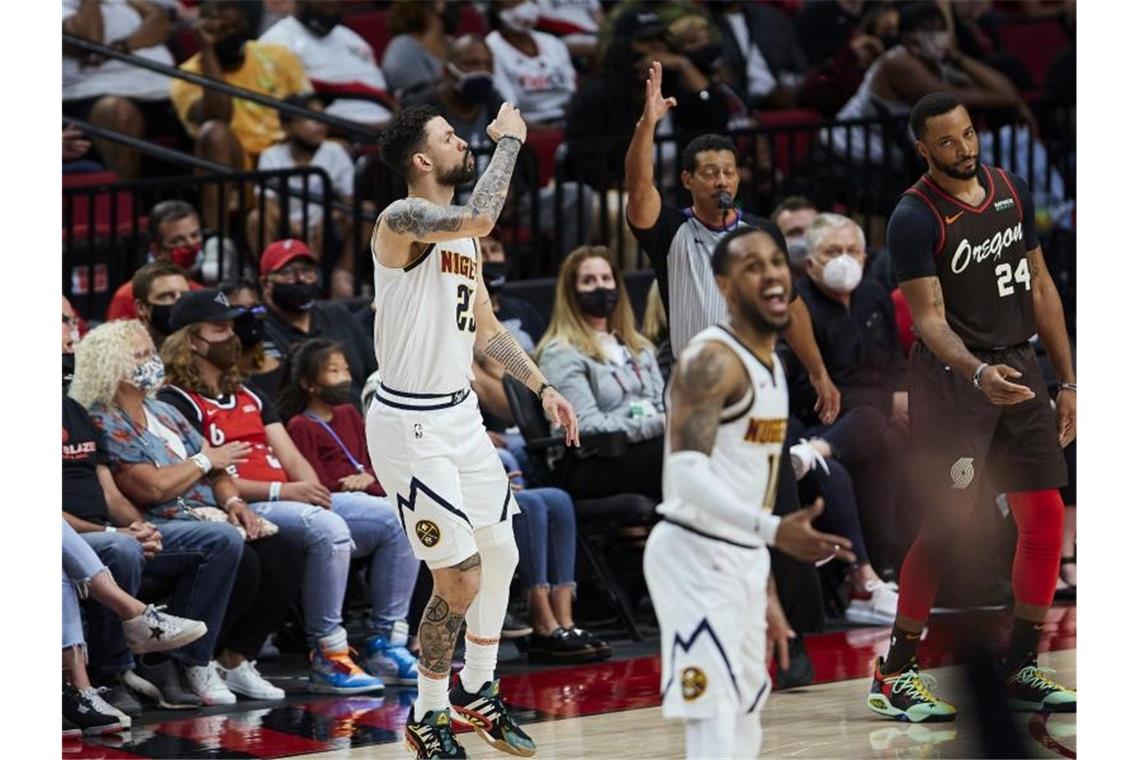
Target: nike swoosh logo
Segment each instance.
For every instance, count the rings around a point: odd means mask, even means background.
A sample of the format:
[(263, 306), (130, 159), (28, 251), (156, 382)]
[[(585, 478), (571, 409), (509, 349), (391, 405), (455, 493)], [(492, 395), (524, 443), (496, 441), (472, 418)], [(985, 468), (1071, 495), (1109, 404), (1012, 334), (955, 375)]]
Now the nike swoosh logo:
[(946, 224), (951, 225), (959, 219), (964, 213), (963, 211), (951, 216), (946, 216), (945, 219)]

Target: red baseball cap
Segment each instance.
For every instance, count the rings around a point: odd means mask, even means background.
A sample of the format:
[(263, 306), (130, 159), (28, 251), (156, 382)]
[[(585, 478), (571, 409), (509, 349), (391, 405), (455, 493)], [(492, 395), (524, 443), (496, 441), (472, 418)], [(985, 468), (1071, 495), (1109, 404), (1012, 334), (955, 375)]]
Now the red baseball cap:
[(260, 259), (260, 273), (264, 276), (272, 273), (280, 269), (293, 260), (300, 257), (306, 257), (316, 263), (316, 259), (305, 242), (295, 239), (286, 239), (271, 243), (263, 252)]

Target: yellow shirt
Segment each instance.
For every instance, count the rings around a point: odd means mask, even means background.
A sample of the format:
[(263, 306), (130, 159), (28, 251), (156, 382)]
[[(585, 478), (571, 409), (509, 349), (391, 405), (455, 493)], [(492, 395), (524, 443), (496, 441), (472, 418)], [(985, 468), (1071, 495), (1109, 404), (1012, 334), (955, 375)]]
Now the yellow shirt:
[[(245, 44), (245, 58), (241, 69), (224, 72), (223, 82), (278, 98), (313, 90), (300, 61), (293, 52), (283, 46), (250, 41)], [(284, 138), (276, 109), (235, 97), (229, 125), (246, 153), (256, 155)], [(202, 88), (180, 79), (171, 79), (171, 99), (178, 116), (191, 136), (197, 136), (198, 126), (189, 120), (190, 109), (202, 96)], [(201, 74), (201, 54), (196, 54), (179, 67), (185, 71)]]

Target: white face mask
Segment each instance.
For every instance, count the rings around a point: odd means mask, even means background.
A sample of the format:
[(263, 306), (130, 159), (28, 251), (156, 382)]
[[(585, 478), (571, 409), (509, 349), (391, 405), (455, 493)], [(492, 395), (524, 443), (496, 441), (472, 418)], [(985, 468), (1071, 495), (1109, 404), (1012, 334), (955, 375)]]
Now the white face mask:
[(915, 35), (917, 45), (923, 56), (934, 62), (941, 62), (949, 52), (951, 44), (950, 31), (939, 31), (937, 32), (924, 32)]
[(514, 7), (500, 11), (499, 18), (506, 26), (515, 31), (522, 32), (528, 32), (536, 26), (539, 15), (539, 7), (533, 2), (528, 1)]
[(852, 292), (858, 285), (862, 278), (863, 270), (861, 265), (851, 254), (844, 254), (832, 259), (823, 267), (822, 276), (823, 285), (836, 292), (844, 294)]

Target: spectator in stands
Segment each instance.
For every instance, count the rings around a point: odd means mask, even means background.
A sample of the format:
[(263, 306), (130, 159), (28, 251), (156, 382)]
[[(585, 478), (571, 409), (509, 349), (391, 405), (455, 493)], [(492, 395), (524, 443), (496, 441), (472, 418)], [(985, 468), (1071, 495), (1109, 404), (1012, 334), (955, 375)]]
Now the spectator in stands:
[(353, 378), (354, 398), (358, 398), (367, 376), (377, 369), (371, 334), (367, 334), (343, 304), (317, 301), (320, 296), (320, 281), (317, 261), (303, 241), (289, 239), (270, 244), (264, 251), (260, 259), (261, 288), (269, 310), (263, 323), (265, 334), (281, 353), (287, 353), (294, 345), (307, 339), (321, 337), (337, 342), (345, 351)]
[(778, 9), (759, 3), (746, 3), (737, 1), (709, 3), (708, 8), (721, 32), (726, 65), (731, 75), (730, 84), (752, 107), (774, 109), (788, 107), (792, 102), (794, 90), (808, 67), (806, 58), (788, 18)]
[[(158, 203), (150, 209), (147, 219), (147, 231), (150, 242), (148, 248), (148, 262), (169, 262), (181, 269), (191, 289), (198, 289), (203, 261), (203, 236), (198, 213), (191, 204), (181, 200), (166, 200)], [(122, 284), (114, 293), (106, 313), (106, 320), (138, 318), (133, 290), (133, 279)]]
[(560, 268), (551, 323), (538, 348), (538, 362), (543, 372), (575, 406), (582, 434), (623, 432), (629, 446), (621, 458), (580, 458), (573, 452), (566, 454), (564, 484), (576, 498), (596, 498), (622, 492), (635, 492), (658, 500), (661, 496), (661, 473), (665, 423), (662, 379), (651, 342), (638, 332), (623, 280), (617, 276), (611, 252), (602, 246), (583, 246), (570, 253)]
[(817, 343), (832, 377), (844, 395), (844, 411), (833, 424), (823, 424), (811, 410), (802, 391), (797, 394), (796, 367), (789, 367), (792, 412), (806, 423), (805, 439), (823, 456), (841, 461), (850, 471), (856, 487), (873, 558), (880, 564), (884, 554), (894, 549), (898, 487), (904, 474), (896, 467), (906, 451), (902, 436), (907, 426), (906, 363), (897, 340), (894, 308), (889, 292), (872, 278), (862, 278), (866, 259), (864, 233), (854, 220), (825, 212), (807, 228), (809, 255), (806, 276), (797, 282), (797, 289), (810, 312)]
[(536, 346), (546, 329), (546, 322), (529, 301), (503, 294), (502, 290), (508, 279), (509, 267), (505, 248), (499, 239), (491, 235), (480, 239), (480, 245), (482, 253), (482, 272), (484, 285), (491, 300), (496, 316), (502, 324), (517, 340), (527, 353), (533, 355)]
[(655, 278), (648, 292), (644, 312), (641, 332), (655, 346), (658, 365), (664, 381), (668, 382), (671, 369), (674, 359), (669, 341), (667, 318), (658, 283)]
[[(166, 76), (115, 59), (65, 46), (63, 61), (63, 112), (65, 116), (86, 120), (97, 126), (138, 138), (148, 134), (177, 134), (177, 123), (170, 103), (168, 80)], [(173, 66), (174, 60), (165, 44), (173, 28), (167, 10), (151, 0), (128, 2), (101, 2), (97, 0), (63, 0), (63, 32), (86, 40), (106, 45), (121, 53), (134, 55), (157, 63)], [(98, 150), (108, 168), (127, 179), (139, 178), (139, 152), (108, 140), (95, 140)]]
[(170, 380), (158, 395), (184, 415), (194, 429), (213, 440), (247, 444), (248, 454), (236, 464), (235, 485), (242, 498), (250, 500), (253, 512), (277, 525), (285, 535), (300, 537), (306, 547), (302, 591), (306, 637), (310, 650), (309, 689), (316, 692), (347, 694), (383, 690), (382, 682), (362, 671), (351, 656), (341, 615), (353, 542), (350, 525), (384, 524), (375, 507), (332, 495), (291, 441), (272, 404), (242, 384), (236, 365), (240, 354), (240, 339), (233, 333), (232, 320), (241, 313), (231, 306), (220, 291), (205, 290), (182, 297), (172, 314), (172, 334), (163, 347), (163, 359)]
[(146, 327), (151, 339), (156, 346), (160, 346), (170, 332), (169, 323), (171, 307), (185, 293), (191, 291), (190, 282), (181, 268), (170, 262), (156, 261), (147, 264), (137, 270), (130, 282), (134, 301), (133, 305), (139, 319)]
[(385, 49), (381, 66), (385, 78), (392, 91), (402, 98), (402, 93), (425, 83), (433, 82), (439, 78), (447, 52), (448, 37), (453, 33), (458, 20), (458, 5), (440, 0), (394, 0), (390, 10), (390, 31), (394, 35)]
[(769, 216), (784, 236), (787, 247), (789, 262), (795, 276), (802, 276), (806, 271), (808, 252), (806, 238), (806, 230), (819, 213), (814, 201), (802, 196), (789, 196), (779, 203)]
[[(335, 240), (323, 241), (323, 182), (316, 176), (288, 178), (288, 188), (294, 195), (283, 198), (279, 190), (281, 180), (269, 181), (265, 191), (264, 216), (256, 203), (247, 218), (247, 236), (252, 250), (263, 250), (270, 241), (287, 237), (309, 240), (311, 249), (317, 257), (328, 255), (337, 256), (338, 264), (332, 271), (330, 287), (333, 297), (350, 297), (353, 293), (353, 271), (356, 248), (353, 244), (350, 219), (342, 211), (332, 210), (335, 230), (342, 243), (342, 251), (334, 252)], [(257, 170), (264, 171), (311, 167), (323, 169), (329, 177), (333, 199), (351, 205), (354, 192), (355, 167), (351, 158), (341, 143), (328, 139), (328, 125), (310, 118), (295, 117), (282, 111), (279, 116), (286, 140), (266, 149), (259, 157)], [(311, 92), (285, 98), (286, 103), (319, 112), (325, 111), (321, 98)], [(282, 215), (283, 203), (286, 209), (287, 230)]]
[(802, 6), (796, 15), (794, 27), (796, 34), (809, 66), (817, 66), (844, 46), (856, 31), (869, 9), (865, 0), (817, 0)]
[(66, 124), (62, 132), (62, 147), (63, 173), (97, 171), (100, 167), (96, 161), (79, 161), (90, 149), (92, 144), (79, 129), (72, 124)]
[[(342, 4), (333, 0), (298, 0), (293, 15), (285, 17), (268, 28), (259, 38), (259, 42), (280, 45), (289, 49), (299, 58), (310, 81), (318, 92), (339, 96), (327, 106), (329, 114), (378, 128), (391, 118), (390, 99), (384, 77), (375, 60), (372, 48), (360, 35), (341, 23), (343, 12)], [(366, 95), (370, 100), (353, 98), (354, 95)], [(385, 101), (383, 105), (371, 99)]]
[(234, 318), (234, 332), (238, 336), (242, 346), (238, 369), (245, 382), (251, 385), (265, 398), (277, 398), (283, 374), (282, 354), (265, 334), (264, 322), (267, 310), (260, 300), (255, 281), (244, 279), (221, 282), (219, 289), (235, 308), (245, 309), (243, 313)]
[[(180, 66), (183, 70), (277, 98), (313, 90), (300, 62), (286, 47), (254, 41), (262, 9), (260, 3), (249, 3), (232, 0), (207, 0), (199, 4), (199, 16), (194, 26), (201, 50)], [(284, 138), (276, 109), (240, 99), (174, 78), (170, 84), (171, 100), (186, 130), (195, 141), (195, 155), (240, 171), (253, 169), (260, 153)], [(224, 228), (218, 213), (218, 184), (208, 184), (203, 187), (202, 207), (207, 227), (217, 230)]]
[(383, 498), (385, 494), (371, 466), (365, 436), (364, 419), (356, 405), (347, 361), (340, 347), (331, 341), (315, 339), (296, 345), (285, 363), (286, 382), (280, 391), (279, 410), (298, 452), (312, 465), (321, 484), (331, 493), (332, 510), (346, 519), (353, 537), (353, 559), (369, 557), (370, 612), (367, 622), (368, 637), (361, 651), (364, 669), (388, 683), (407, 685), (416, 683), (416, 659), (408, 652), (408, 611), (419, 567), (394, 506)]
[[(800, 85), (796, 95), (797, 105), (816, 110), (826, 118), (832, 118), (857, 91), (868, 68), (884, 52), (898, 43), (900, 13), (894, 2), (879, 2), (869, 6), (849, 38), (844, 38), (832, 54), (809, 71)], [(811, 3), (812, 8), (827, 3)]]
[(489, 7), (489, 20), (492, 31), (485, 40), (494, 57), (495, 67), (494, 72), (496, 88), (504, 99), (515, 104), (529, 125), (564, 122), (566, 107), (576, 91), (576, 75), (567, 46), (560, 38), (534, 30), (541, 10), (533, 0), (492, 0)]
[[(148, 336), (137, 321), (120, 320), (97, 327), (77, 347), (75, 376), (68, 394), (91, 414), (90, 421), (74, 407), (65, 408), (65, 422), (71, 422), (78, 446), (96, 455), (72, 467), (65, 484), (67, 521), (92, 534), (90, 543), (123, 574), (118, 580), (137, 590), (144, 558), (158, 576), (176, 579), (172, 606), (180, 613), (205, 621), (209, 633), (158, 662), (140, 660), (127, 673), (131, 657), (114, 621), (104, 620), (93, 610), (92, 632), (107, 643), (106, 662), (94, 661), (115, 684), (119, 673), (127, 686), (165, 706), (189, 706), (234, 703), (234, 696), (220, 680), (211, 660), (242, 552), (241, 536), (226, 524), (185, 519), (186, 504), (221, 507), (232, 524), (241, 525), (251, 537), (259, 534), (257, 518), (240, 498), (224, 469), (244, 454), (240, 447), (210, 447), (194, 434), (176, 411), (152, 397), (163, 378), (163, 366)], [(139, 504), (151, 512), (147, 524), (132, 504)], [(106, 462), (114, 483), (98, 468)], [(123, 530), (107, 531), (114, 523), (125, 524)]]
[[(725, 131), (729, 122), (730, 106), (718, 89), (710, 87), (710, 80), (688, 57), (671, 51), (667, 41), (668, 29), (654, 10), (641, 6), (634, 6), (622, 12), (613, 22), (613, 38), (603, 55), (600, 76), (580, 90), (568, 109), (566, 133), (568, 173), (599, 189), (615, 187), (621, 176), (622, 148), (633, 134), (635, 124), (644, 106), (646, 77), (652, 60), (659, 61), (663, 68), (663, 87), (675, 100), (675, 111), (663, 115), (662, 134), (690, 134), (703, 131)], [(676, 141), (669, 141), (661, 147), (663, 182), (672, 176), (677, 154)], [(599, 145), (599, 136), (613, 138)]]
[(572, 56), (589, 61), (593, 59), (597, 47), (599, 26), (604, 16), (600, 0), (535, 0), (539, 8), (538, 20), (535, 28), (539, 31), (560, 37), (567, 47)]

